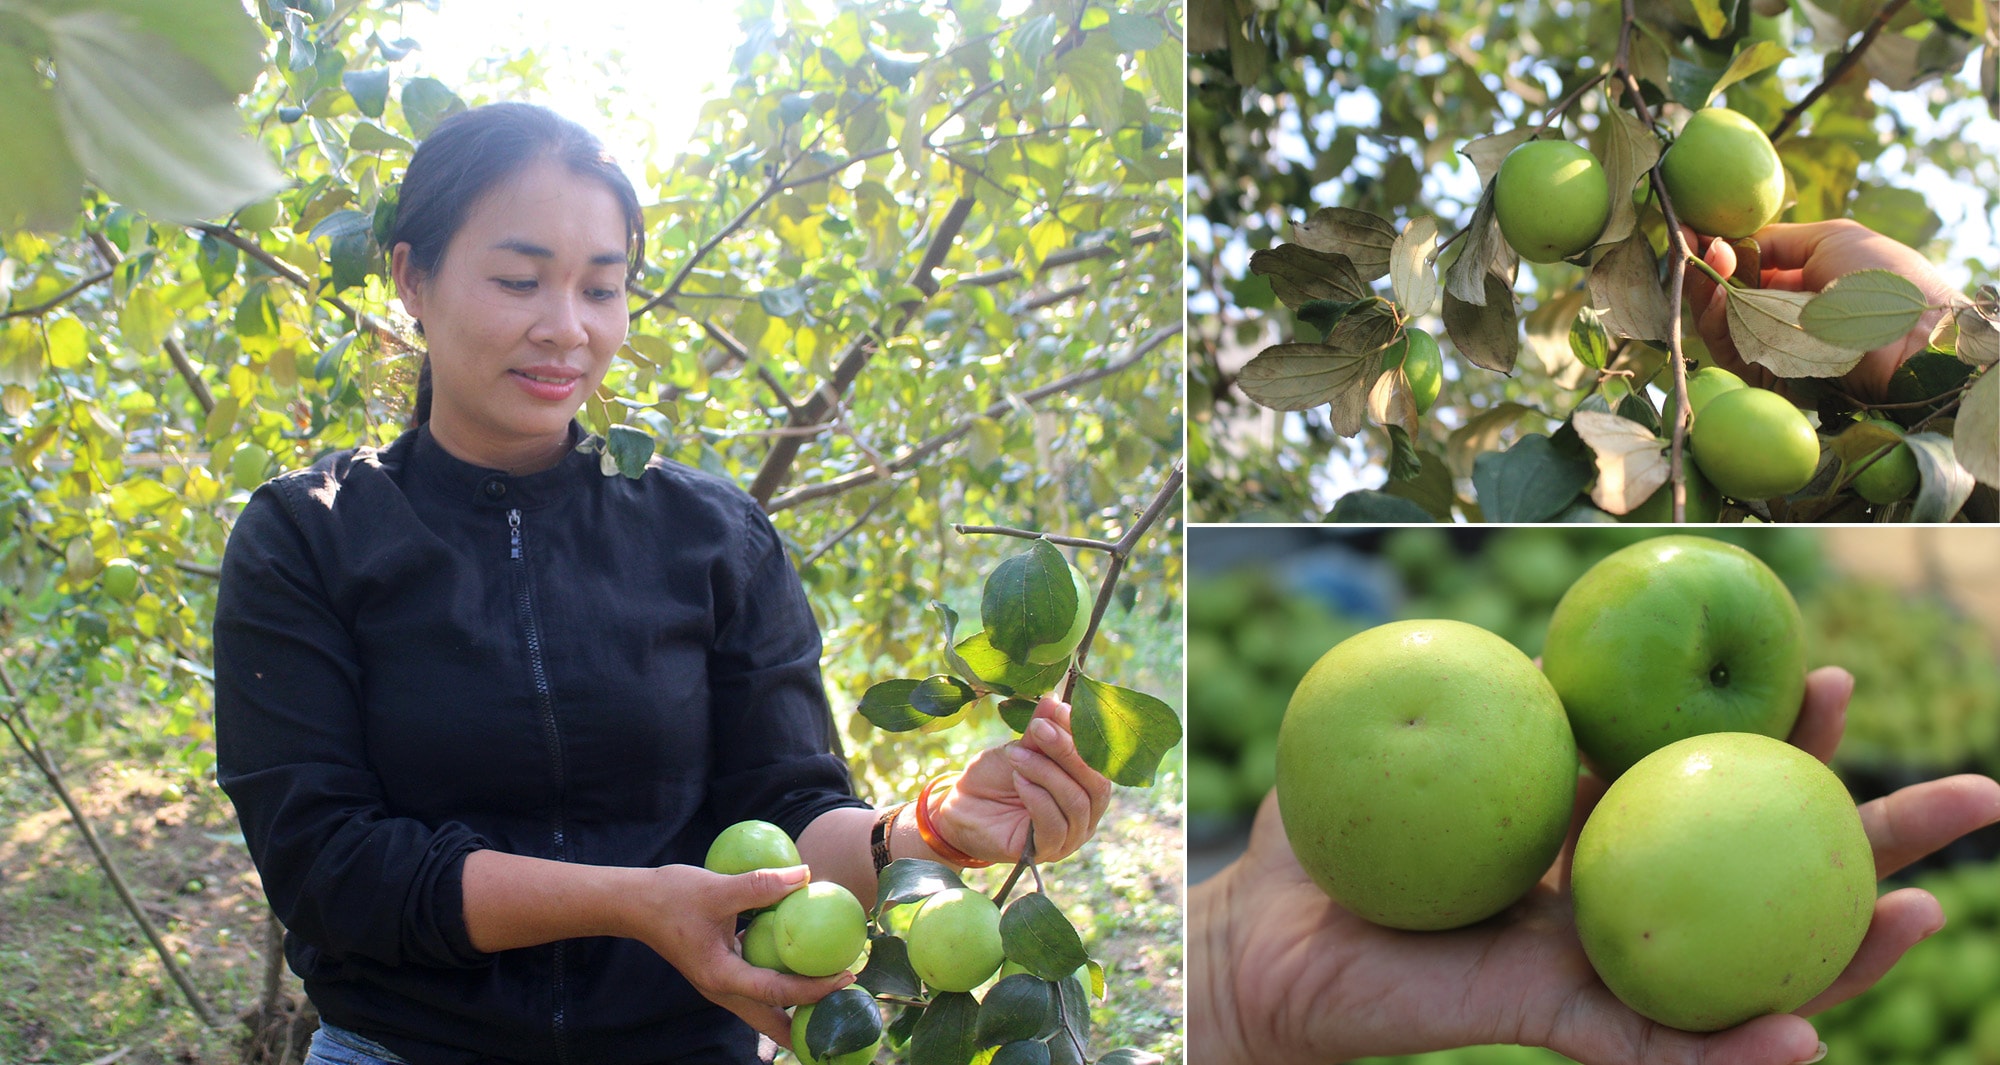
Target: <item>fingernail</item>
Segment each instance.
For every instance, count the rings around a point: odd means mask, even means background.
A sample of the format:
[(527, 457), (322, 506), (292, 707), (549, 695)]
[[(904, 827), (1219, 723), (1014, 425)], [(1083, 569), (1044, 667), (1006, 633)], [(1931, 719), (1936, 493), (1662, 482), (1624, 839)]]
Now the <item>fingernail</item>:
[(802, 864), (795, 866), (782, 868), (775, 870), (779, 878), (784, 883), (806, 883), (811, 875), (809, 866)]
[(1044, 719), (1037, 719), (1031, 725), (1029, 730), (1039, 742), (1053, 742), (1060, 738), (1059, 730), (1052, 724)]
[(1812, 1056), (1799, 1062), (1798, 1065), (1812, 1065), (1824, 1059), (1829, 1051), (1827, 1045), (1822, 1041), (1816, 1044), (1816, 1051)]
[(1032, 755), (1026, 750), (1016, 745), (1009, 745), (1006, 749), (1006, 754), (1010, 761), (1018, 765), (1026, 765), (1031, 761)]

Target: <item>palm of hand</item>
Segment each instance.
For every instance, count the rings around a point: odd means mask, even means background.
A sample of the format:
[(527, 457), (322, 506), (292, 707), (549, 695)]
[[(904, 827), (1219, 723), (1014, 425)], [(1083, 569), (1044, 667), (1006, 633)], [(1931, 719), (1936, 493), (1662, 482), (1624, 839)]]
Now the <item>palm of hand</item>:
[[(1244, 859), (1220, 876), (1219, 891), (1240, 897), (1216, 907), (1233, 916), (1225, 939), (1234, 1008), (1246, 1045), (1260, 1049), (1258, 1061), (1339, 1061), (1348, 1056), (1405, 1053), (1484, 1043), (1523, 1043), (1551, 1047), (1587, 1065), (1698, 1061), (1710, 1065), (1786, 1065), (1811, 1058), (1818, 1040), (1803, 1017), (1870, 987), (1910, 946), (1943, 925), (1935, 899), (1917, 888), (1892, 892), (1879, 899), (1869, 932), (1854, 960), (1833, 986), (1794, 1015), (1766, 1016), (1721, 1033), (1697, 1036), (1648, 1021), (1618, 1002), (1590, 968), (1574, 926), (1567, 882), (1576, 833), (1606, 788), (1596, 777), (1583, 777), (1568, 841), (1543, 881), (1507, 912), (1468, 928), (1439, 933), (1407, 933), (1376, 926), (1349, 913), (1322, 893), (1299, 865), (1285, 839), (1274, 796), (1266, 797)], [(1969, 775), (1915, 785), (1860, 808), (1882, 876), (1978, 827), (2000, 818), (2000, 784)], [(1809, 677), (1806, 700), (1791, 742), (1825, 760), (1838, 742), (1852, 680), (1841, 670), (1821, 670)]]

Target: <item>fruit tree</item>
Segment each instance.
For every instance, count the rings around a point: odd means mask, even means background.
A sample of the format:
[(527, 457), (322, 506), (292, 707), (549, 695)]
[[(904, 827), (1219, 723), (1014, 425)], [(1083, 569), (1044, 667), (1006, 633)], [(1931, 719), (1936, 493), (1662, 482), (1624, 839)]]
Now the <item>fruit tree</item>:
[[(1581, 6), (1193, 1), (1190, 6), (1190, 129), (1191, 513), (1197, 520), (1584, 521), (1691, 514), (1698, 520), (1994, 520), (2000, 472), (2000, 287), (2000, 12), (1976, 0), (1638, 0)], [(1916, 250), (1898, 270), (1852, 267), (1814, 278), (1750, 236), (1767, 224), (1851, 220)], [(1700, 427), (1661, 413), (1698, 370), (1719, 364), (1746, 372), (1755, 391), (1790, 404), (1738, 399)], [(1445, 373), (1436, 400), (1401, 365), (1402, 338), (1422, 332), (1442, 343)], [(1733, 271), (1701, 260), (1735, 253)], [(1907, 355), (1893, 376), (1872, 368)]]

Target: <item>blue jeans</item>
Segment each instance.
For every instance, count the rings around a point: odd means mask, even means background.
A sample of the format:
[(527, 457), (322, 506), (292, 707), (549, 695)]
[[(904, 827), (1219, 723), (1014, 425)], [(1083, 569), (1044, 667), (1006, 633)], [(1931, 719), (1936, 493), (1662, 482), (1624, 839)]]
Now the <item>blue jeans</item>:
[(407, 1065), (406, 1061), (384, 1047), (353, 1032), (322, 1023), (321, 1027), (313, 1034), (304, 1065)]

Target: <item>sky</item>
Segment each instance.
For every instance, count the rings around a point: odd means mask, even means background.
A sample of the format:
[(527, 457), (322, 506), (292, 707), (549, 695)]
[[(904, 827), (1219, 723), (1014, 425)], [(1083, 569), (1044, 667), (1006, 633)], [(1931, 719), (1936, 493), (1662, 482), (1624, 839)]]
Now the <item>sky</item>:
[[(534, 50), (548, 66), (548, 95), (536, 100), (584, 124), (599, 136), (644, 191), (645, 133), (651, 128), (654, 161), (665, 166), (688, 137), (709, 90), (726, 76), (731, 54), (741, 39), (735, 2), (725, 0), (444, 0), (435, 14), (414, 0), (403, 4), (404, 31), (422, 45), (409, 56), (417, 71), (456, 86), (481, 62)], [(599, 118), (596, 100), (603, 95), (623, 95), (629, 104), (612, 112), (634, 115), (634, 121), (622, 129)]]

